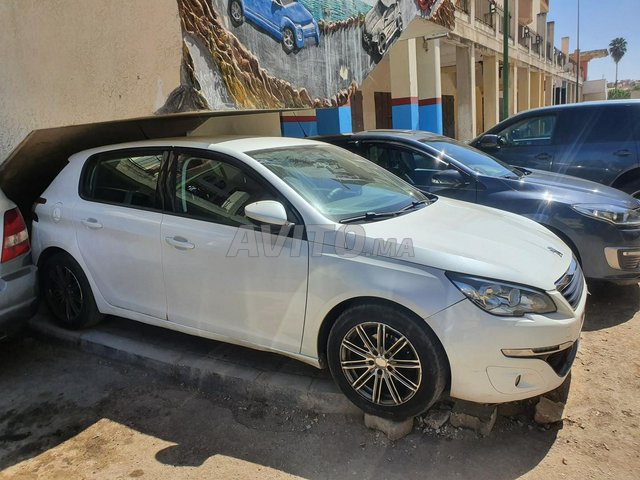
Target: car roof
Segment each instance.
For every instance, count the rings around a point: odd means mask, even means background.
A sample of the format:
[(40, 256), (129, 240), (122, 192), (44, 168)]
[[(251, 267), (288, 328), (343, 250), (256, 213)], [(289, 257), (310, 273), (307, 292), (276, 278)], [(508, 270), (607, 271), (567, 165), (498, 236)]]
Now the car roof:
[(207, 149), (211, 149), (214, 145), (232, 149), (238, 152), (244, 153), (259, 150), (277, 148), (300, 146), (322, 145), (322, 143), (309, 139), (304, 139), (284, 137), (260, 137), (233, 135), (214, 137), (184, 137), (164, 138), (107, 145), (78, 152), (69, 159), (85, 158), (95, 154), (118, 150), (160, 147), (177, 147)]
[(442, 140), (451, 142), (452, 138), (426, 131), (414, 130), (372, 129), (351, 134), (347, 134), (312, 137), (317, 140), (330, 142), (341, 139), (361, 139), (370, 138), (396, 140), (400, 138), (410, 140), (424, 142), (430, 142)]
[(571, 109), (579, 109), (597, 107), (602, 107), (609, 108), (618, 105), (636, 105), (640, 106), (640, 99), (621, 99), (617, 100), (611, 100), (591, 101), (550, 106), (542, 107), (529, 110), (520, 113), (517, 115), (525, 114), (529, 114), (541, 112)]

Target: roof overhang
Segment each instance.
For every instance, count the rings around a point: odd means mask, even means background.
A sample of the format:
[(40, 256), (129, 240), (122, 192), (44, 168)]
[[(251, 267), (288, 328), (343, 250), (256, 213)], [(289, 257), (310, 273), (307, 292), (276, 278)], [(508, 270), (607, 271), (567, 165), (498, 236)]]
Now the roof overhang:
[(281, 110), (233, 110), (229, 111), (212, 111), (154, 116), (123, 120), (44, 129), (32, 131), (12, 152), (0, 167), (0, 187), (21, 209), (24, 215), (29, 215), (32, 202), (38, 198), (64, 166), (71, 155), (80, 151), (101, 146), (148, 139), (185, 136), (212, 118), (252, 115), (281, 112)]

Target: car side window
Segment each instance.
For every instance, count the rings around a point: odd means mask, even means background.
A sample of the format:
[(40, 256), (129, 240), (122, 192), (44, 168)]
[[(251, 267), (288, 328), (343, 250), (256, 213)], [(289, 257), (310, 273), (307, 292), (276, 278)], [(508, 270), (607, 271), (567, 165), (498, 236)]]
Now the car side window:
[(160, 209), (158, 189), (158, 180), (165, 152), (152, 153), (154, 154), (142, 155), (110, 154), (97, 156), (89, 160), (84, 172), (81, 191), (83, 198), (94, 201), (146, 209)]
[(556, 123), (556, 115), (545, 115), (526, 118), (507, 127), (498, 133), (504, 143), (505, 146), (515, 147), (520, 146), (550, 145), (553, 136)]
[(251, 203), (263, 200), (276, 200), (275, 196), (271, 193), (260, 183), (236, 166), (222, 159), (206, 158), (188, 153), (179, 153), (176, 162), (175, 209), (177, 213), (197, 219), (233, 226), (256, 225), (253, 221), (245, 216), (244, 207)]
[(370, 144), (365, 148), (368, 159), (406, 181), (418, 187), (426, 187), (437, 184), (437, 179), (434, 183), (434, 177), (439, 172), (446, 170), (450, 167), (448, 163), (433, 156), (408, 149), (391, 145), (381, 144)]

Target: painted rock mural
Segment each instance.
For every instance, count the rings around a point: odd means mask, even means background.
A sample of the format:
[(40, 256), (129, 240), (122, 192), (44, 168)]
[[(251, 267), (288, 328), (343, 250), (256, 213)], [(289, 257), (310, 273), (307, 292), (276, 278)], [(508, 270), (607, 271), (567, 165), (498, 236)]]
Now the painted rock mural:
[(315, 0), (177, 0), (183, 33), (183, 61), (181, 86), (171, 94), (167, 103), (159, 113), (201, 110), (322, 107), (343, 105), (399, 37), (406, 26), (418, 15), (449, 28), (453, 27), (453, 6), (450, 0), (347, 0), (339, 1)]

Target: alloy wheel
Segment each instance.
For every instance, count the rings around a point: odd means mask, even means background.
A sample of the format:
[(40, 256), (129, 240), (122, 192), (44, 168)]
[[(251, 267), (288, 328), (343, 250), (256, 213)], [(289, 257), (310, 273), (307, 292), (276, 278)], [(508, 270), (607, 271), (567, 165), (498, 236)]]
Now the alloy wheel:
[(232, 19), (236, 22), (241, 22), (242, 20), (242, 9), (240, 5), (237, 1), (231, 2), (230, 11)]
[(417, 353), (410, 341), (398, 331), (385, 324), (376, 322), (359, 323), (345, 335), (341, 343), (340, 352), (340, 363), (343, 374), (353, 390), (370, 402), (384, 406), (398, 406), (410, 400), (420, 388), (422, 380), (422, 365)]
[(52, 265), (47, 272), (47, 283), (46, 294), (50, 306), (58, 318), (64, 319), (71, 324), (80, 316), (83, 304), (83, 296), (80, 284), (76, 276), (68, 267), (61, 265)]
[(295, 46), (294, 41), (294, 34), (292, 30), (288, 28), (286, 28), (283, 32), (283, 40), (282, 40), (286, 50), (288, 51), (292, 51), (293, 50)]

